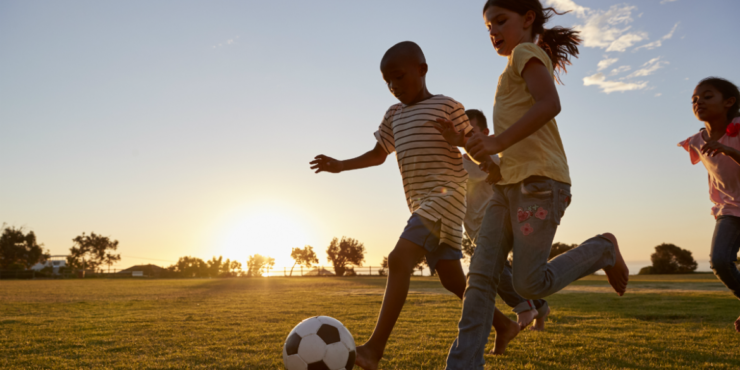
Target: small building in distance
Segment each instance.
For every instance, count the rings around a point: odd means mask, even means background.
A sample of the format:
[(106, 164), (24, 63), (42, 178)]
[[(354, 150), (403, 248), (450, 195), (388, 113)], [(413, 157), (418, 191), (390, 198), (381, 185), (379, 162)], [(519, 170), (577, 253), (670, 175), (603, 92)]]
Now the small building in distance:
[(133, 277), (160, 277), (165, 269), (161, 267), (150, 264), (145, 265), (136, 265), (126, 269), (120, 271), (118, 274), (125, 274), (130, 275)]
[(32, 270), (39, 271), (47, 267), (51, 267), (54, 275), (59, 274), (59, 269), (66, 267), (66, 261), (67, 255), (52, 255), (48, 260), (43, 263), (38, 263), (31, 267)]

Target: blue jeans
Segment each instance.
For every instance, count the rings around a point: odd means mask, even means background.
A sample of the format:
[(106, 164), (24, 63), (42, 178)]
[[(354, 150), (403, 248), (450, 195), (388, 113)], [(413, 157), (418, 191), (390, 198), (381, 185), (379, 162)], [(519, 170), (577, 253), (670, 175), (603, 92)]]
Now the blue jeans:
[(513, 277), (511, 264), (507, 261), (500, 277), (500, 282), (496, 292), (504, 301), (508, 306), (512, 307), (513, 311), (518, 314), (529, 310), (536, 309), (541, 314), (544, 308), (548, 306), (546, 301), (542, 299), (529, 300), (522, 297), (514, 290), (513, 283)]
[(497, 186), (485, 214), (476, 249), (471, 261), (467, 285), (463, 298), (462, 316), (458, 324), (459, 334), (450, 349), (447, 360), (447, 369), (484, 369), (484, 352), (493, 321), (496, 294), (509, 251), (513, 251), (512, 277), (514, 290), (525, 298), (534, 299), (546, 297), (562, 289), (573, 281), (607, 267), (613, 266), (615, 262), (615, 248), (608, 239), (598, 236), (589, 239), (579, 246), (548, 261), (551, 246), (558, 225), (571, 199), (570, 186), (544, 177), (531, 177), (523, 182), (509, 185)]
[(740, 299), (740, 273), (735, 263), (740, 245), (740, 217), (730, 216), (719, 216), (716, 221), (715, 229), (712, 241), (710, 256), (710, 265), (715, 274), (731, 291), (734, 295)]

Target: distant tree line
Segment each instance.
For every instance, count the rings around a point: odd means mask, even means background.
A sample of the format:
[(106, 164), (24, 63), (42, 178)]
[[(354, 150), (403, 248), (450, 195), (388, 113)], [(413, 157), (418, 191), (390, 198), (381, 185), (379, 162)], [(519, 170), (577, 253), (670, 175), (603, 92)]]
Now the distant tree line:
[(693, 257), (692, 252), (681, 248), (673, 244), (664, 243), (655, 247), (655, 251), (651, 256), (652, 266), (643, 267), (639, 272), (640, 275), (655, 274), (683, 274), (692, 273), (696, 270), (698, 265)]

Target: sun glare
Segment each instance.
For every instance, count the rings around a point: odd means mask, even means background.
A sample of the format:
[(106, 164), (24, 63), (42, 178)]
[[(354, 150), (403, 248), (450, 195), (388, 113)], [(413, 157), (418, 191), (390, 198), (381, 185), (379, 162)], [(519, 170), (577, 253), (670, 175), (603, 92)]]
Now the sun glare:
[(302, 247), (307, 244), (309, 240), (304, 221), (301, 220), (297, 212), (279, 208), (254, 207), (234, 216), (224, 227), (218, 253), (224, 257), (241, 262), (246, 269), (246, 262), (250, 255), (258, 254), (275, 258), (275, 269), (281, 269), (285, 266), (290, 267), (293, 263), (290, 254), (293, 247)]

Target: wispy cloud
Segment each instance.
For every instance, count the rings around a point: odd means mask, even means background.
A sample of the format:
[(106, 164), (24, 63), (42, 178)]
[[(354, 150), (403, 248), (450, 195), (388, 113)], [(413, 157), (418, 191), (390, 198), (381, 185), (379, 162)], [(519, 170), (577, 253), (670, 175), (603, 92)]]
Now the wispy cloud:
[(612, 70), (610, 73), (611, 76), (617, 75), (617, 74), (629, 71), (632, 68), (629, 66), (626, 65), (613, 69)]
[(645, 81), (627, 82), (621, 81), (607, 80), (605, 75), (602, 73), (595, 73), (597, 74), (583, 78), (584, 86), (590, 86), (594, 85), (599, 87), (601, 91), (607, 94), (614, 92), (620, 92), (645, 89), (648, 83)]
[(607, 68), (618, 61), (618, 58), (609, 58), (599, 61), (597, 65), (598, 71), (600, 71)]
[(662, 96), (662, 93), (657, 93), (653, 96), (658, 97)]
[(661, 0), (660, 4), (664, 4), (674, 2), (678, 0)]
[(586, 12), (591, 9), (578, 5), (572, 0), (545, 0), (545, 4), (553, 7), (560, 12), (565, 11), (571, 11), (578, 16), (582, 18), (586, 16)]
[(633, 52), (637, 52), (635, 51), (645, 48), (643, 49), (651, 50), (662, 46), (662, 41), (667, 40), (672, 38), (680, 22), (679, 22), (674, 25), (674, 26), (671, 31), (660, 39), (655, 41), (638, 47), (634, 49), (633, 48)]
[(641, 77), (647, 76), (653, 73), (659, 69), (664, 67), (670, 63), (667, 61), (661, 61), (661, 57), (657, 57), (650, 60), (642, 65), (643, 68), (637, 70), (628, 76), (628, 78)]
[(213, 50), (214, 49), (222, 47), (229, 46), (235, 44), (240, 37), (241, 36), (237, 36), (233, 38), (226, 41), (222, 42), (218, 44), (212, 45)]

